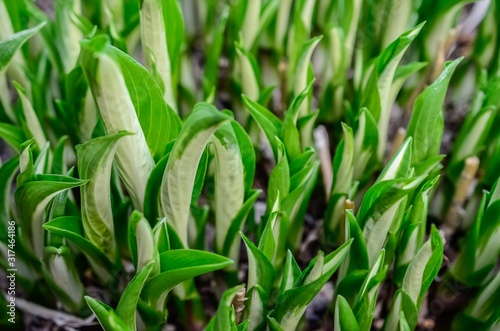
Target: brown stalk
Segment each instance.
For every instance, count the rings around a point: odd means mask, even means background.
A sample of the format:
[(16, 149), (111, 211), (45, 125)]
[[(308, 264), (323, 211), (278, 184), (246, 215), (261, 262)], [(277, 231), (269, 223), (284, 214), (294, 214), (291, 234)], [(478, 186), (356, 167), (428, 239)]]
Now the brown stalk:
[(330, 196), (333, 179), (332, 159), (329, 147), (329, 138), (328, 133), (326, 129), (323, 125), (319, 125), (314, 131), (315, 144), (319, 152), (321, 169), (325, 191), (326, 201), (328, 201)]
[(457, 183), (455, 192), (452, 200), (452, 204), (445, 219), (443, 229), (447, 238), (451, 236), (460, 225), (461, 218), (464, 213), (464, 203), (469, 194), (471, 185), (473, 182), (479, 167), (480, 160), (475, 156), (466, 158), (464, 168)]

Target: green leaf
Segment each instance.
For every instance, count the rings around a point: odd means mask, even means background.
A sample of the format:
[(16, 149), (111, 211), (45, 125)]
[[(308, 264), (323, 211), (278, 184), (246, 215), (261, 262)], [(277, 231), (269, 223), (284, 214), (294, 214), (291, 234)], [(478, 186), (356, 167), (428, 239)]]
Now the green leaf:
[(371, 176), (374, 168), (377, 167), (376, 154), (378, 143), (378, 132), (377, 123), (372, 114), (365, 107), (361, 111), (358, 121), (358, 127), (355, 132), (354, 141), (354, 150), (356, 157), (354, 164), (353, 180), (365, 180)]
[(248, 272), (247, 289), (250, 290), (256, 285), (260, 285), (267, 294), (271, 291), (274, 282), (275, 276), (275, 271), (273, 266), (271, 262), (262, 251), (258, 248), (240, 231), (240, 236), (241, 236), (247, 248), (248, 260), (249, 267), (248, 268)]
[(296, 158), (291, 161), (289, 165), (290, 167), (290, 172), (292, 176), (293, 176), (299, 172), (305, 167), (312, 163), (312, 161), (316, 159), (315, 158), (316, 153), (314, 149), (310, 148), (306, 148), (306, 150)]
[(247, 0), (246, 2), (242, 24), (241, 31), (241, 37), (243, 41), (245, 49), (251, 50), (254, 44), (259, 33), (259, 26), (261, 10), (261, 0), (249, 1)]
[(488, 197), (494, 197), (496, 189), (491, 195), (484, 195), (478, 207), (478, 211), (472, 227), (463, 241), (461, 250), (457, 258), (451, 268), (451, 272), (455, 279), (471, 287), (482, 285), (495, 267), (500, 253), (500, 244), (497, 239), (500, 228), (500, 200), (494, 200), (487, 204)]
[(325, 230), (327, 235), (332, 235), (330, 234), (337, 232), (344, 213), (344, 202), (351, 189), (354, 169), (354, 142), (352, 129), (344, 123), (342, 123), (344, 138), (337, 147), (335, 154), (333, 165), (333, 179), (325, 219)]
[(279, 118), (267, 109), (251, 99), (244, 95), (242, 95), (243, 102), (250, 113), (266, 136), (272, 148), (276, 162), (278, 158), (278, 149), (277, 142), (274, 137), (280, 137), (282, 130), (282, 123)]
[(46, 23), (44, 22), (30, 29), (28, 29), (18, 32), (4, 40), (0, 41), (0, 49), (2, 50), (0, 53), (0, 76), (2, 76), (11, 60), (24, 43), (32, 37), (45, 26)]
[(110, 185), (112, 165), (114, 157), (121, 139), (133, 134), (121, 131), (112, 135), (96, 138), (76, 147), (78, 162), (79, 175), (82, 180), (88, 180), (87, 184), (80, 189), (81, 195), (81, 204), (86, 208), (82, 208), (82, 219), (85, 236), (97, 247), (113, 262), (116, 258), (117, 251), (113, 221), (113, 214), (111, 202)]
[(477, 247), (476, 246), (475, 270), (492, 270), (496, 264), (496, 259), (500, 254), (500, 244), (497, 239), (497, 236), (500, 231), (500, 200), (490, 201), (489, 204), (484, 214), (481, 224), (480, 235)]
[(140, 17), (142, 22), (141, 27), (141, 36), (144, 55), (146, 59), (147, 65), (155, 75), (156, 79), (164, 92), (164, 97), (167, 104), (175, 110), (177, 110), (177, 104), (175, 98), (176, 93), (175, 89), (180, 61), (180, 52), (184, 35), (184, 25), (180, 8), (176, 0), (168, 0), (164, 1), (154, 0), (143, 0), (141, 4)]
[(54, 13), (55, 19), (54, 30), (56, 37), (56, 44), (63, 64), (64, 72), (68, 73), (73, 69), (78, 60), (79, 50), (79, 41), (83, 38), (83, 34), (79, 27), (74, 22), (72, 18), (77, 13), (81, 12), (81, 9), (72, 1), (64, 1), (54, 8)]
[(402, 324), (401, 326), (403, 315), (404, 317), (404, 321), (408, 325), (410, 330), (412, 330), (417, 326), (418, 318), (418, 308), (409, 296), (403, 289), (400, 289), (395, 292), (391, 309), (384, 323), (383, 330), (389, 331), (394, 330), (403, 328)]
[(213, 331), (227, 331), (236, 329), (236, 324), (234, 319), (234, 311), (232, 307), (233, 298), (234, 299), (238, 293), (245, 289), (245, 287), (241, 285), (229, 289), (224, 292), (219, 303), (218, 308), (216, 314), (213, 318)]
[[(272, 315), (284, 330), (292, 330), (296, 328), (307, 307), (312, 300), (319, 292), (324, 285), (331, 277), (347, 254), (353, 241), (349, 241), (341, 246), (336, 250), (325, 257), (320, 254), (317, 259), (313, 260), (308, 268), (302, 274), (299, 280), (292, 288), (287, 290), (280, 295)], [(322, 267), (317, 276), (304, 277), (307, 271), (314, 268), (315, 263), (320, 263)], [(300, 279), (305, 280), (300, 283)]]
[(290, 14), (293, 1), (291, 0), (282, 0), (279, 7), (276, 20), (275, 45), (274, 45), (281, 56), (284, 51), (286, 35), (288, 31), (290, 18)]
[(16, 82), (12, 83), (16, 89), (18, 93), (26, 126), (25, 131), (26, 136), (32, 137), (34, 138), (39, 150), (41, 150), (48, 142), (43, 129), (39, 118), (37, 114), (33, 108), (32, 104), (26, 91), (21, 85)]
[(237, 331), (247, 331), (249, 330), (249, 326), (250, 320), (247, 320), (237, 325)]
[(305, 116), (299, 119), (297, 123), (298, 128), (300, 132), (301, 140), (301, 145), (304, 149), (308, 147), (312, 149), (315, 145), (313, 138), (313, 133), (318, 115), (319, 115), (319, 109), (314, 111), (310, 112)]
[(291, 160), (297, 158), (301, 153), (301, 137), (297, 126), (297, 122), (299, 114), (299, 109), (305, 100), (310, 96), (312, 89), (314, 85), (315, 79), (312, 79), (305, 88), (305, 89), (295, 96), (285, 114), (284, 121), (282, 127), (282, 133), (283, 141), (286, 147), (287, 153)]
[(39, 174), (43, 174), (50, 173), (50, 169), (51, 157), (50, 142), (47, 142), (41, 149), (39, 154), (37, 156), (33, 165), (34, 167), (35, 173)]
[(268, 324), (268, 326), (271, 331), (284, 331), (284, 330), (276, 319), (268, 315), (267, 318), (269, 326)]
[[(473, 318), (477, 321), (483, 322), (482, 324), (486, 326), (487, 322), (493, 321), (495, 317), (495, 311), (498, 312), (497, 306), (500, 301), (500, 273), (497, 273), (486, 285), (482, 287), (479, 293), (473, 299), (468, 306), (463, 312), (466, 316)], [(459, 322), (460, 320), (458, 317), (454, 322)], [(462, 330), (465, 328), (456, 328)]]
[(406, 321), (405, 313), (403, 312), (401, 312), (401, 317), (399, 321), (399, 326), (401, 331), (411, 331), (410, 324), (409, 326), (407, 319)]
[(98, 121), (98, 111), (97, 106), (93, 98), (92, 93), (85, 78), (85, 76), (81, 66), (77, 66), (70, 72), (66, 75), (65, 90), (67, 103), (65, 105), (67, 110), (63, 113), (68, 117), (64, 120), (69, 127), (68, 130), (72, 141), (77, 141), (86, 142), (92, 138), (92, 133)]
[(425, 243), (412, 260), (405, 274), (403, 281), (402, 288), (408, 295), (418, 309), (424, 296), (440, 270), (443, 257), (443, 245), (441, 237), (435, 226), (431, 227), (431, 238)]
[[(135, 210), (132, 214), (128, 226), (128, 242), (132, 260), (136, 271), (142, 270), (144, 268), (152, 261), (159, 263), (159, 253), (156, 247), (152, 230), (149, 223), (139, 211)], [(153, 269), (154, 273), (156, 273), (156, 269)]]
[(428, 214), (429, 194), (430, 191), (438, 181), (439, 177), (438, 175), (437, 177), (424, 183), (420, 189), (416, 194), (412, 204), (411, 209), (407, 209), (408, 218), (399, 243), (397, 248), (398, 252), (397, 254), (395, 274), (394, 278), (397, 283), (401, 282), (408, 265), (415, 256), (424, 243), (427, 219)]
[(32, 153), (31, 146), (34, 142), (34, 138), (28, 140), (21, 144), (21, 153), (19, 157), (19, 170), (20, 172), (16, 179), (17, 188), (18, 187), (25, 183), (36, 180), (36, 176), (35, 169), (33, 162), (33, 157)]
[(164, 174), (170, 155), (169, 151), (164, 157), (157, 162), (150, 175), (147, 183), (144, 202), (144, 214), (147, 219), (154, 224), (154, 223), (159, 215), (159, 197), (161, 189), (161, 181)]
[(155, 266), (155, 262), (151, 261), (140, 270), (129, 283), (123, 292), (117, 307), (116, 309), (116, 313), (119, 318), (124, 321), (127, 327), (127, 330), (136, 330), (136, 309), (140, 294), (145, 283)]
[[(80, 62), (99, 109), (108, 134), (114, 134), (124, 130), (134, 134), (123, 138), (116, 151), (116, 163), (121, 177), (132, 199), (135, 208), (142, 211), (143, 207), (145, 190), (149, 175), (154, 165), (154, 161), (150, 151), (154, 152), (158, 150), (158, 144), (164, 140), (149, 135), (159, 136), (159, 132), (168, 132), (170, 128), (161, 126), (169, 116), (161, 111), (166, 109), (160, 105), (155, 107), (151, 102), (148, 107), (141, 108), (134, 104), (132, 97), (140, 95), (143, 100), (150, 102), (149, 96), (158, 87), (153, 84), (139, 84), (138, 79), (132, 82), (142, 89), (129, 90), (126, 83), (126, 73), (130, 70), (135, 70), (135, 77), (143, 77), (145, 69), (141, 68), (139, 64), (110, 45), (107, 36), (97, 36), (90, 40), (81, 41), (81, 51)], [(130, 60), (130, 66), (120, 66), (120, 60)], [(149, 140), (149, 148), (146, 136), (156, 138)], [(164, 145), (161, 145), (161, 152), (163, 152)], [(143, 114), (148, 111), (147, 117)], [(157, 125), (153, 128), (153, 123)], [(150, 131), (154, 128), (154, 133)], [(154, 112), (153, 108), (157, 108)]]
[[(311, 33), (313, 14), (316, 0), (311, 1), (301, 1), (297, 2), (293, 9), (291, 29), (288, 30), (287, 53), (289, 60), (289, 77), (295, 77), (295, 71), (301, 54), (300, 47), (307, 43)], [(289, 83), (289, 87), (293, 86), (294, 81), (292, 79)]]
[(427, 20), (429, 24), (422, 37), (423, 41), (423, 50), (427, 59), (435, 61), (438, 55), (440, 44), (446, 41), (445, 36), (449, 34), (454, 26), (456, 16), (462, 6), (471, 1), (468, 0), (452, 0), (433, 2), (435, 1), (424, 0), (421, 5), (418, 12), (420, 21)]
[(9, 146), (13, 148), (16, 153), (21, 154), (21, 145), (26, 139), (24, 132), (19, 128), (17, 126), (5, 123), (0, 123), (0, 138), (4, 140)]
[(360, 329), (354, 314), (351, 309), (346, 299), (342, 296), (338, 295), (336, 300), (335, 307), (335, 316), (334, 320), (335, 324), (335, 330), (344, 331), (359, 331)]
[(276, 137), (275, 138), (278, 149), (278, 159), (276, 165), (271, 172), (268, 183), (268, 187), (266, 209), (266, 213), (270, 214), (274, 205), (279, 197), (278, 203), (284, 200), (289, 193), (290, 187), (290, 175), (288, 159), (287, 158), (284, 144)]
[(160, 261), (161, 265), (159, 274), (151, 278), (146, 284), (143, 290), (142, 296), (146, 302), (153, 306), (156, 303), (176, 286), (182, 282), (203, 274), (224, 268), (233, 263), (230, 259), (211, 253), (202, 251), (186, 249), (178, 249), (160, 253)]
[(377, 122), (378, 130), (378, 145), (377, 154), (378, 160), (382, 160), (385, 149), (390, 112), (393, 106), (388, 104), (392, 82), (398, 65), (408, 47), (417, 36), (422, 28), (424, 23), (422, 23), (403, 34), (396, 40), (387, 47), (377, 59), (369, 79), (368, 84), (364, 93), (364, 98), (362, 104), (368, 108)]
[(366, 331), (370, 330), (374, 314), (375, 307), (376, 305), (379, 285), (383, 282), (387, 269), (384, 265), (385, 250), (383, 248), (378, 254), (358, 293), (353, 307), (353, 311), (359, 326), (360, 330), (364, 330)]
[(24, 238), (32, 251), (36, 256), (40, 257), (43, 251), (44, 241), (44, 232), (40, 230), (44, 221), (44, 214), (45, 208), (53, 197), (62, 192), (85, 184), (87, 181), (60, 175), (37, 175), (37, 180), (25, 183), (20, 186), (16, 189), (15, 196), (16, 203), (18, 207), (20, 223), (23, 229)]
[(247, 315), (249, 320), (249, 330), (260, 330), (266, 327), (266, 316), (268, 316), (269, 310), (270, 300), (269, 293), (264, 290), (260, 285), (256, 285), (248, 291), (247, 296), (249, 300), (246, 303), (248, 311)]
[(43, 265), (42, 270), (45, 278), (56, 295), (56, 296), (62, 303), (65, 309), (71, 312), (76, 312), (80, 307), (83, 301), (84, 289), (83, 285), (80, 280), (71, 251), (67, 246), (62, 246), (58, 248), (50, 246), (44, 247), (43, 258)]
[(260, 239), (258, 244), (258, 248), (271, 263), (274, 259), (275, 253), (276, 253), (277, 239), (274, 235), (275, 231), (274, 230), (278, 216), (278, 212), (273, 212), (270, 216), (266, 223)]
[(400, 91), (403, 86), (412, 75), (417, 72), (426, 67), (429, 64), (426, 62), (412, 62), (405, 65), (401, 65), (397, 67), (392, 84), (389, 99), (389, 104), (393, 104), (395, 101)]
[(353, 238), (353, 242), (350, 250), (347, 256), (344, 260), (339, 271), (339, 283), (348, 275), (357, 270), (368, 270), (369, 266), (368, 253), (362, 231), (356, 218), (351, 209), (345, 210), (346, 216), (345, 222), (346, 224), (346, 229), (345, 242)]
[(460, 175), (463, 169), (466, 157), (475, 156), (480, 152), (487, 147), (487, 140), (493, 134), (492, 129), (494, 127), (500, 105), (498, 98), (500, 91), (500, 78), (495, 77), (483, 82), (477, 93), (477, 95), (472, 104), (469, 112), (463, 123), (454, 143), (448, 173), (453, 182), (457, 182)]
[(99, 301), (88, 296), (85, 296), (85, 300), (92, 311), (105, 331), (130, 330), (125, 322), (116, 314), (112, 308), (105, 304)]
[(154, 241), (157, 249), (160, 254), (166, 251), (170, 250), (170, 241), (167, 222), (165, 217), (164, 219), (159, 220), (152, 230), (153, 231)]
[(288, 217), (285, 213), (278, 212), (272, 214), (270, 220), (268, 220), (272, 228), (272, 234), (274, 239), (275, 245), (273, 256), (271, 261), (274, 266), (277, 273), (281, 273), (282, 267), (286, 257), (286, 250), (288, 246), (288, 242), (290, 227), (290, 221)]
[(443, 105), (445, 98), (449, 82), (454, 71), (463, 58), (458, 58), (452, 62), (448, 61), (439, 77), (418, 96), (414, 103), (412, 116), (409, 123), (406, 137), (413, 137), (412, 165), (415, 165), (433, 156), (437, 156), (439, 153), (444, 127)]
[(490, 201), (485, 209), (484, 197), (483, 200), (478, 208), (478, 212), (472, 228), (466, 237), (461, 251), (452, 268), (452, 272), (456, 278), (469, 286), (477, 286), (483, 284), (492, 270), (495, 268), (500, 254), (500, 242), (496, 239), (500, 230), (500, 200)]
[(242, 93), (251, 100), (258, 101), (260, 94), (260, 74), (259, 67), (255, 58), (251, 53), (247, 51), (240, 45), (237, 42), (235, 45), (237, 56), (240, 75), (239, 79), (242, 89)]
[[(321, 40), (323, 36), (318, 36), (310, 40), (302, 46), (295, 71), (295, 74), (293, 78), (294, 86), (294, 93), (298, 95), (307, 88), (308, 82), (308, 72), (310, 64), (311, 57), (315, 48)], [(308, 114), (310, 107), (311, 106), (303, 101), (299, 106), (298, 113), (300, 118)]]
[(406, 179), (410, 175), (412, 156), (412, 143), (413, 139), (411, 138), (407, 138), (396, 154), (394, 156), (384, 168), (382, 172), (377, 179), (376, 183), (383, 181), (393, 180), (398, 179)]
[(237, 139), (241, 156), (242, 164), (243, 162), (244, 178), (245, 196), (249, 196), (252, 192), (252, 188), (254, 180), (256, 164), (256, 158), (254, 149), (253, 144), (249, 135), (245, 130), (239, 123), (235, 121), (231, 121), (232, 128)]
[(214, 182), (215, 186), (214, 206), (215, 216), (215, 227), (216, 231), (215, 238), (216, 251), (222, 251), (224, 242), (232, 221), (235, 217), (243, 205), (245, 193), (243, 167), (242, 157), (239, 149), (239, 145), (235, 134), (233, 128), (230, 123), (226, 123), (219, 128), (214, 134), (211, 140), (212, 142), (215, 166)]
[(200, 159), (196, 172), (195, 180), (193, 186), (193, 192), (191, 198), (191, 202), (194, 206), (198, 204), (198, 200), (202, 192), (203, 186), (205, 182), (205, 179), (208, 167), (209, 157), (208, 149), (205, 149)]
[(189, 215), (189, 211), (197, 167), (203, 152), (213, 133), (225, 122), (229, 119), (227, 115), (219, 111), (212, 105), (205, 103), (198, 103), (184, 125), (176, 141), (170, 154), (161, 185), (160, 200), (162, 211), (162, 216), (166, 216), (173, 226), (184, 244), (187, 248), (188, 231), (187, 227)]
[(68, 171), (65, 158), (66, 144), (68, 140), (68, 136), (62, 136), (58, 141), (54, 151), (53, 154), (51, 173), (58, 174), (63, 174), (67, 172)]
[(409, 195), (424, 178), (416, 178), (414, 179), (398, 179), (379, 182), (370, 187), (364, 196), (358, 214), (358, 220), (362, 226), (371, 265), (376, 257), (377, 253), (384, 247), (387, 235), (390, 233), (394, 234), (399, 231), (408, 197), (408, 193)]
[(205, 48), (207, 53), (206, 56), (206, 60), (204, 74), (205, 98), (206, 98), (212, 89), (216, 89), (217, 83), (218, 74), (219, 66), (219, 62), (224, 41), (224, 34), (229, 15), (229, 6), (224, 6), (224, 7), (219, 17), (215, 27), (212, 33), (212, 40), (210, 46)]
[(11, 192), (12, 184), (15, 175), (19, 167), (19, 157), (16, 156), (12, 158), (7, 162), (0, 166), (0, 237), (7, 237), (7, 229), (8, 223), (12, 221), (11, 216)]
[(233, 268), (237, 269), (237, 264), (239, 260), (240, 242), (238, 234), (243, 228), (245, 222), (248, 216), (256, 201), (263, 191), (259, 190), (254, 190), (242, 206), (236, 215), (231, 221), (230, 226), (226, 234), (221, 254), (229, 257), (236, 263), (228, 268)]
[(319, 161), (310, 163), (297, 173), (291, 177), (290, 186), (290, 192), (282, 202), (282, 212), (287, 215), (290, 221), (291, 225), (289, 237), (289, 241), (293, 249), (298, 249), (302, 235), (303, 222), (309, 200), (316, 183), (318, 171), (319, 171)]
[(108, 47), (106, 51), (110, 53), (110, 56), (115, 56), (121, 67), (121, 70), (143, 132), (150, 150), (155, 160), (159, 160), (164, 154), (164, 149), (167, 144), (178, 136), (182, 126), (180, 118), (172, 109), (169, 105), (162, 100), (161, 91), (148, 71), (137, 62), (133, 58), (113, 47)]
[[(183, 15), (179, 1), (175, 0), (168, 0), (166, 1), (162, 1), (163, 16), (164, 20), (163, 22), (165, 27), (168, 51), (170, 62), (172, 65), (172, 84), (174, 89), (173, 94), (177, 95), (176, 87), (178, 83), (180, 74), (180, 67), (181, 57), (185, 41), (185, 25)], [(175, 109), (175, 105), (171, 107)]]
[(301, 271), (290, 250), (288, 250), (287, 253), (281, 284), (279, 289), (279, 293), (283, 294), (286, 290), (291, 289), (300, 276)]
[(79, 217), (73, 216), (63, 216), (54, 219), (44, 224), (43, 228), (72, 242), (75, 246), (79, 248), (88, 259), (97, 275), (102, 282), (106, 283), (111, 280), (114, 275), (118, 273), (117, 267), (115, 265), (115, 261), (111, 261), (102, 253), (100, 249), (92, 244), (88, 239), (84, 238), (82, 225)]

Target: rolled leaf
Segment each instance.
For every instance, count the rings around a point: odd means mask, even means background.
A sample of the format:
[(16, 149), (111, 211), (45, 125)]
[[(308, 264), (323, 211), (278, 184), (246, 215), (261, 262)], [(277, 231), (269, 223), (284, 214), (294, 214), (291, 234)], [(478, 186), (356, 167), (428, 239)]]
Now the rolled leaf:
[(82, 53), (80, 60), (95, 99), (99, 107), (108, 134), (114, 134), (120, 131), (125, 130), (134, 134), (123, 138), (116, 151), (116, 161), (120, 175), (131, 197), (135, 207), (139, 210), (143, 210), (144, 197), (147, 180), (154, 164), (148, 145), (127, 87), (120, 63), (115, 57), (118, 51), (110, 46), (107, 37), (99, 36), (91, 40), (82, 41)]
[[(296, 95), (300, 94), (307, 86), (309, 81), (308, 76), (308, 72), (310, 64), (310, 60), (312, 55), (315, 48), (321, 40), (323, 36), (319, 36), (312, 39), (302, 46), (295, 71), (294, 79), (292, 80), (294, 84), (293, 90)], [(300, 105), (298, 112), (300, 117), (306, 116), (309, 113), (310, 105), (305, 102)], [(308, 2), (314, 2), (313, 0)]]
[(81, 282), (77, 271), (74, 262), (70, 249), (66, 246), (62, 246), (58, 248), (49, 246), (44, 248), (43, 261), (43, 270), (45, 277), (52, 289), (67, 311), (74, 312), (78, 310), (83, 302), (84, 288)]
[(113, 219), (113, 214), (111, 202), (110, 185), (112, 165), (113, 160), (121, 139), (132, 134), (123, 131), (112, 135), (97, 138), (76, 147), (78, 162), (79, 175), (82, 180), (89, 180), (87, 184), (81, 187), (81, 204), (86, 207), (82, 209), (82, 219), (85, 236), (108, 257), (111, 261), (115, 261), (117, 251)]
[(325, 229), (331, 234), (338, 230), (338, 228), (343, 217), (344, 203), (351, 189), (354, 169), (354, 142), (352, 130), (350, 127), (342, 123), (344, 138), (339, 144), (335, 154), (333, 167), (334, 175), (326, 215)]
[(189, 211), (197, 167), (203, 152), (212, 135), (224, 122), (228, 120), (228, 116), (221, 112), (218, 112), (214, 106), (204, 103), (198, 103), (186, 122), (173, 147), (162, 180), (160, 196), (160, 201), (162, 213), (173, 226), (179, 236), (186, 247), (188, 243), (188, 226)]
[(33, 137), (37, 145), (40, 150), (46, 145), (47, 141), (45, 134), (40, 121), (24, 88), (15, 82), (14, 84), (15, 87), (18, 92), (22, 107), (24, 118), (26, 122), (26, 136)]
[(232, 221), (243, 205), (245, 192), (242, 156), (240, 152), (238, 142), (231, 124), (227, 123), (220, 127), (214, 134), (212, 138), (215, 164), (215, 213), (216, 235), (216, 251), (222, 252), (224, 242)]
[(417, 308), (419, 308), (423, 298), (435, 277), (436, 277), (441, 265), (443, 257), (443, 243), (440, 234), (434, 225), (431, 229), (431, 237), (422, 247), (418, 252), (408, 267), (404, 277), (402, 287), (412, 300)]
[[(158, 268), (159, 260), (159, 253), (156, 247), (152, 230), (149, 223), (140, 212), (134, 211), (130, 219), (128, 227), (128, 241), (131, 254), (132, 260), (137, 271), (141, 270), (154, 261)], [(153, 274), (155, 274), (157, 270), (153, 267)]]
[(17, 188), (15, 194), (15, 199), (20, 213), (19, 215), (24, 237), (33, 254), (38, 257), (42, 257), (44, 242), (44, 232), (40, 230), (44, 222), (44, 214), (45, 208), (53, 197), (62, 192), (85, 184), (87, 181), (60, 175), (37, 175), (36, 180), (25, 183)]
[(11, 191), (12, 183), (14, 179), (16, 173), (19, 167), (19, 157), (13, 157), (7, 162), (0, 166), (0, 236), (7, 237), (7, 229), (10, 221), (12, 221), (11, 216)]
[[(182, 15), (178, 6), (177, 1), (173, 0), (162, 1), (158, 0), (142, 0), (140, 13), (141, 23), (141, 38), (143, 50), (147, 64), (150, 69), (155, 75), (162, 88), (165, 100), (172, 109), (177, 110), (174, 88), (173, 71), (178, 66), (180, 58), (180, 46), (183, 39), (176, 39), (183, 36), (183, 28)], [(169, 33), (168, 29), (169, 25), (178, 29), (173, 33)], [(170, 52), (173, 58), (171, 59)], [(178, 34), (182, 31), (181, 35)]]

